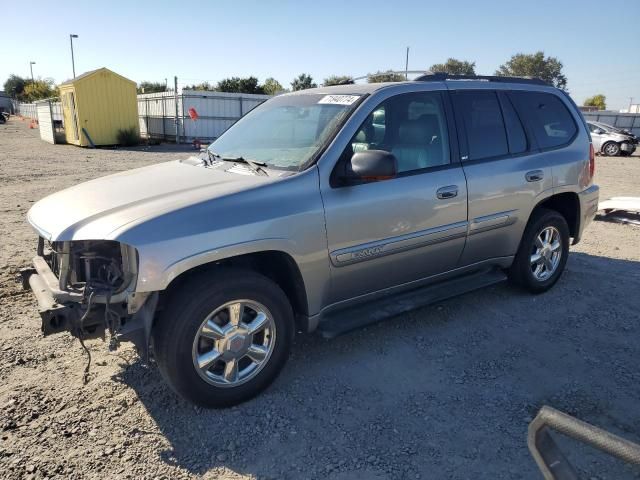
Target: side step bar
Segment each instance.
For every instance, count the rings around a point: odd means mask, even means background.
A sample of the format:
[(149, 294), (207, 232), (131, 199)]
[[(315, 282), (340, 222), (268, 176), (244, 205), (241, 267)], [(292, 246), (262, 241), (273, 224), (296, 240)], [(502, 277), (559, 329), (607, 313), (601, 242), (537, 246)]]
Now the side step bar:
[(478, 289), (505, 281), (507, 277), (503, 271), (494, 269), (477, 272), (395, 295), (390, 295), (361, 305), (332, 312), (323, 318), (318, 327), (319, 333), (325, 338), (333, 338), (339, 335), (430, 304), (448, 299)]

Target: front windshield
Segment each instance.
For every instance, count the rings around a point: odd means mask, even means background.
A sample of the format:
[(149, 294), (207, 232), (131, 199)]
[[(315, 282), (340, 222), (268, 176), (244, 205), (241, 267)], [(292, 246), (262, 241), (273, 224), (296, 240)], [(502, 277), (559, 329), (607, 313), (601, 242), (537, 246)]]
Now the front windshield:
[(270, 168), (298, 171), (303, 168), (314, 155), (335, 132), (337, 128), (356, 106), (359, 95), (310, 94), (282, 95), (271, 99), (257, 107), (227, 130), (224, 134), (212, 143), (208, 150), (217, 155), (227, 158), (236, 158), (240, 157), (265, 164)]

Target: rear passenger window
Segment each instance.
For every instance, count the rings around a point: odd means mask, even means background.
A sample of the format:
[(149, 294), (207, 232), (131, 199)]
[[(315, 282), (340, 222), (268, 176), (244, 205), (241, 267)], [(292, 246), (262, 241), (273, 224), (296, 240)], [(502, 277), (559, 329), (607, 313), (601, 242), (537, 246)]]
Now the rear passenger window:
[(517, 154), (522, 153), (528, 150), (527, 140), (522, 123), (510, 101), (506, 96), (502, 95), (500, 97), (504, 119), (508, 137), (509, 150), (511, 154)]
[(477, 160), (505, 155), (509, 153), (504, 123), (496, 92), (482, 91), (480, 92), (459, 92), (453, 96), (457, 116), (463, 121), (466, 132), (468, 147), (468, 160)]
[(556, 95), (537, 92), (513, 92), (512, 95), (515, 101), (515, 105), (520, 115), (529, 126), (535, 136), (539, 147), (543, 149), (561, 146), (566, 144), (573, 138), (577, 131), (577, 127), (570, 112), (562, 101)]

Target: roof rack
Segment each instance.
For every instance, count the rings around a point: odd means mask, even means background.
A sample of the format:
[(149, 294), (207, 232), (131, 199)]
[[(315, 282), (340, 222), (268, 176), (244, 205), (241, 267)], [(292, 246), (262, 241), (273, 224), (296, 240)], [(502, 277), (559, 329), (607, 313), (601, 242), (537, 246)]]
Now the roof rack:
[(530, 77), (491, 76), (477, 75), (454, 75), (443, 72), (434, 72), (432, 73), (427, 73), (414, 79), (414, 81), (434, 81), (457, 80), (479, 80), (491, 82), (508, 83), (534, 84), (537, 85), (552, 86), (540, 78)]

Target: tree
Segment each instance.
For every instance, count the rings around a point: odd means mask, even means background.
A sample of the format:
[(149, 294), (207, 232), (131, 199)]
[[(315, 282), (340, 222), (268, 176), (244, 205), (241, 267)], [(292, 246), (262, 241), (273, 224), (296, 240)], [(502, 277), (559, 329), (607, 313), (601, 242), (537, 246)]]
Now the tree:
[(284, 91), (283, 87), (278, 81), (271, 77), (268, 77), (265, 81), (262, 87), (265, 94), (271, 95), (275, 95)]
[(7, 95), (11, 96), (15, 96), (21, 98), (27, 81), (26, 79), (14, 74), (11, 74), (4, 84), (4, 91)]
[(142, 81), (139, 85), (137, 89), (138, 93), (152, 93), (165, 92), (167, 91), (167, 87), (165, 83), (158, 82)]
[(453, 58), (448, 58), (446, 62), (442, 64), (435, 64), (430, 67), (430, 72), (442, 72), (454, 75), (475, 75), (475, 62), (464, 61)]
[(499, 67), (495, 74), (498, 76), (527, 76), (539, 78), (561, 89), (566, 90), (567, 80), (566, 76), (562, 72), (563, 64), (555, 57), (545, 57), (543, 51), (539, 51), (533, 54), (526, 54), (520, 53), (513, 55), (509, 61)]
[(383, 72), (379, 71), (372, 74), (368, 74), (367, 79), (368, 83), (396, 82), (403, 81), (405, 80), (405, 74), (394, 73), (391, 69)]
[(312, 88), (316, 88), (317, 84), (313, 82), (312, 78), (309, 74), (302, 73), (290, 83), (293, 91), (297, 91)]
[(215, 86), (211, 85), (210, 83), (205, 81), (199, 84), (196, 84), (189, 86), (184, 87), (185, 90), (210, 91), (214, 91), (216, 90)]
[(605, 95), (601, 94), (598, 94), (588, 98), (584, 100), (584, 106), (588, 106), (597, 107), (599, 111), (600, 110), (606, 110), (606, 99)]
[(353, 77), (349, 76), (332, 75), (327, 78), (325, 78), (323, 82), (323, 86), (341, 85), (348, 84), (353, 84), (354, 82)]
[(49, 78), (45, 79), (38, 79), (33, 82), (28, 81), (25, 86), (21, 98), (22, 99), (28, 102), (33, 102), (39, 100), (51, 98), (57, 96), (57, 91), (55, 88), (53, 80)]
[(221, 92), (237, 93), (258, 94), (264, 93), (263, 87), (258, 84), (258, 78), (251, 76), (246, 78), (234, 77), (221, 80), (216, 84), (215, 90)]

